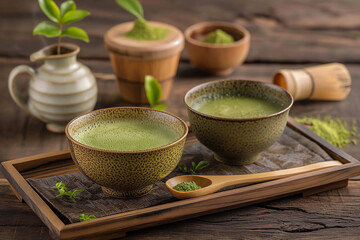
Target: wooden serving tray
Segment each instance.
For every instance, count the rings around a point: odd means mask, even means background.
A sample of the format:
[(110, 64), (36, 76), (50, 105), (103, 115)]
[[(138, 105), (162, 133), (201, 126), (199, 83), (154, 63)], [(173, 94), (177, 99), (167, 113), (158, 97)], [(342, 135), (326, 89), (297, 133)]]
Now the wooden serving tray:
[[(51, 236), (55, 239), (107, 239), (125, 236), (126, 232), (134, 230), (181, 220), (240, 207), (290, 195), (298, 194), (309, 195), (333, 189), (347, 186), (349, 178), (360, 174), (360, 162), (324, 140), (289, 117), (288, 126), (302, 135), (316, 143), (330, 155), (333, 159), (341, 161), (343, 165), (273, 181), (251, 185), (196, 198), (177, 201), (146, 208), (108, 216), (89, 221), (67, 224), (61, 218), (40, 196), (29, 184), (26, 179), (31, 178), (38, 178), (61, 175), (78, 171), (72, 160), (68, 150), (22, 158), (3, 162), (2, 165), (5, 175), (18, 199), (27, 203), (49, 229)], [(191, 137), (186, 144), (192, 144), (197, 141)]]

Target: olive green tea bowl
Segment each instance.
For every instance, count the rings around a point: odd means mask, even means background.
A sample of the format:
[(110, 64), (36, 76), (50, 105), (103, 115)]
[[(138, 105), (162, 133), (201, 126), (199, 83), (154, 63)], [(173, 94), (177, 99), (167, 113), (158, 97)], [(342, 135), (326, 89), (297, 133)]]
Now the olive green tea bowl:
[[(291, 95), (281, 88), (272, 84), (254, 81), (242, 80), (219, 80), (198, 85), (187, 92), (184, 99), (188, 114), (190, 123), (190, 128), (200, 142), (214, 152), (215, 159), (221, 162), (231, 165), (244, 165), (254, 163), (258, 158), (260, 153), (270, 147), (282, 134), (287, 123), (289, 111), (293, 103), (293, 99)], [(216, 98), (223, 96), (240, 96), (264, 99), (280, 106), (283, 110), (267, 116), (254, 118), (227, 118), (212, 116), (202, 113), (194, 109), (195, 105), (207, 100)]]
[[(80, 172), (102, 187), (103, 192), (113, 197), (124, 198), (133, 198), (141, 196), (149, 192), (152, 188), (153, 184), (167, 176), (177, 165), (181, 157), (188, 131), (186, 123), (179, 118), (169, 113), (146, 108), (134, 107), (116, 107), (97, 110), (80, 116), (69, 122), (66, 128), (66, 134), (69, 144), (72, 158)], [(164, 125), (176, 131), (179, 135), (178, 139), (163, 146), (149, 149), (133, 151), (123, 151), (107, 150), (84, 145), (73, 138), (76, 132), (85, 127), (105, 121), (122, 120), (130, 120), (134, 119), (138, 120), (155, 122), (157, 124)]]

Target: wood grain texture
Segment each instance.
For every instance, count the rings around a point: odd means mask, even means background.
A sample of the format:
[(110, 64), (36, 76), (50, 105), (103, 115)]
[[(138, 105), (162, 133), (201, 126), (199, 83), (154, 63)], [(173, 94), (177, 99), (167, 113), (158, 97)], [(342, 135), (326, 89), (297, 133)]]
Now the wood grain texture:
[[(360, 181), (350, 181), (348, 187), (330, 191), (307, 197), (294, 196), (251, 206), (196, 218), (189, 220), (131, 232), (124, 239), (185, 239), (257, 239), (285, 239), (289, 238), (304, 239), (324, 239), (327, 235), (333, 239), (358, 239), (358, 230), (360, 226), (358, 202), (360, 201)], [(9, 186), (0, 186), (1, 197), (3, 204), (0, 204), (0, 212), (8, 217), (0, 219), (0, 238), (5, 240), (16, 239), (50, 239), (47, 229), (27, 205), (17, 201), (16, 197), (9, 191)]]
[[(343, 163), (336, 161), (327, 161), (319, 163), (311, 164), (305, 166), (287, 169), (252, 174), (244, 175), (183, 175), (172, 178), (166, 181), (166, 186), (169, 192), (177, 198), (180, 199), (194, 198), (210, 194), (218, 191), (227, 187), (239, 185), (244, 185), (257, 183), (274, 180), (281, 179), (292, 176), (294, 176), (323, 169), (342, 165)], [(175, 190), (174, 187), (184, 182), (194, 182), (202, 188), (195, 191), (186, 192)]]
[[(269, 236), (274, 239), (283, 239), (295, 235), (300, 239), (305, 239), (311, 236), (319, 239), (323, 236), (339, 236), (347, 236), (347, 239), (356, 239), (358, 233), (357, 228), (352, 225), (358, 223), (354, 216), (350, 218), (346, 207), (355, 211), (354, 202), (359, 201), (360, 194), (348, 196), (341, 191), (333, 191), (331, 196), (324, 197), (316, 203), (308, 202), (315, 213), (318, 207), (327, 208), (330, 213), (314, 214), (302, 213), (295, 210), (284, 210), (274, 209), (263, 215), (250, 214), (249, 211), (256, 211), (263, 208), (255, 207), (248, 207), (243, 210), (233, 210), (223, 214), (216, 214), (196, 220), (189, 220), (177, 223), (128, 233), (129, 239), (167, 239), (171, 236), (175, 239), (189, 239), (188, 233), (201, 239), (209, 239), (221, 236), (225, 239), (236, 239), (240, 236), (245, 239), (254, 239)], [(1, 139), (0, 158), (4, 160), (63, 149), (67, 149), (67, 143), (64, 135), (54, 134), (46, 131), (42, 123), (28, 116), (14, 105), (7, 92), (0, 96), (0, 104), (9, 117), (2, 118), (0, 127)], [(47, 229), (41, 222), (37, 225), (32, 223), (39, 222), (38, 217), (34, 215), (26, 204), (20, 206), (8, 187), (4, 186), (0, 192), (0, 198), (10, 198), (11, 201), (0, 202), (1, 212), (6, 216), (7, 221), (0, 225), (0, 239), (49, 239)], [(291, 112), (291, 116), (318, 115), (330, 115), (344, 118), (346, 120), (359, 119), (359, 106), (351, 103), (360, 101), (358, 93), (360, 85), (358, 80), (360, 73), (358, 65), (347, 65), (354, 79), (352, 91), (347, 99), (341, 102), (296, 102)], [(168, 110), (186, 119), (186, 111), (182, 105), (182, 99), (186, 91), (197, 84), (211, 80), (220, 79), (216, 77), (210, 77), (186, 63), (181, 63), (179, 71), (175, 80), (175, 86), (168, 102)], [(298, 68), (310, 65), (262, 64), (246, 64), (236, 70), (231, 76), (264, 81), (270, 81), (271, 74), (279, 68)], [(126, 105), (120, 99), (116, 82), (111, 81), (98, 81), (99, 89), (99, 100), (96, 108)], [(111, 73), (111, 67), (109, 62), (87, 60), (82, 62), (88, 65), (96, 72)], [(10, 60), (1, 58), (0, 76), (6, 79), (7, 73), (13, 66), (28, 62), (18, 59)], [(358, 159), (360, 155), (358, 147), (353, 145), (348, 145), (343, 149)], [(360, 188), (357, 182), (350, 182), (348, 191), (355, 191)], [(303, 198), (290, 198), (294, 209)], [(346, 202), (329, 203), (325, 201), (333, 201), (333, 195), (335, 199), (346, 198)], [(255, 227), (248, 222), (260, 221), (264, 225)], [(346, 218), (336, 225), (339, 218), (336, 214), (341, 214)], [(312, 224), (305, 220), (308, 217), (316, 220), (317, 224)], [(6, 81), (0, 81), (1, 89), (6, 89)], [(22, 214), (29, 214), (29, 218), (22, 218)]]
[[(58, 239), (80, 239), (84, 238), (97, 239), (108, 239), (113, 237), (124, 236), (126, 232), (200, 216), (261, 202), (287, 195), (292, 195), (309, 189), (309, 187), (317, 188), (317, 191), (324, 189), (328, 190), (344, 186), (337, 183), (347, 181), (348, 177), (356, 176), (360, 170), (360, 166), (359, 162), (353, 162), (344, 158), (340, 160), (345, 164), (336, 161), (330, 161), (309, 165), (301, 168), (305, 169), (314, 170), (314, 165), (330, 166), (332, 162), (338, 163), (326, 169), (319, 169), (315, 171), (307, 172), (293, 176), (294, 171), (300, 168), (289, 169), (280, 171), (289, 173), (290, 177), (243, 187), (216, 193), (201, 197), (177, 201), (104, 217), (91, 221), (69, 224), (64, 224), (56, 213), (52, 211), (44, 201), (26, 181), (22, 174), (22, 171), (31, 171), (36, 178), (38, 174), (42, 175), (40, 170), (51, 169), (53, 175), (58, 172), (58, 168), (50, 168), (53, 163), (60, 167), (60, 173), (63, 173), (62, 164), (66, 167), (68, 166), (69, 153), (66, 151), (60, 151), (55, 153), (45, 154), (8, 161), (2, 163), (3, 171), (10, 184), (22, 198), (32, 209), (45, 224), (49, 229), (51, 235)], [(255, 176), (262, 176), (263, 180), (272, 178), (265, 177), (275, 173), (277, 171), (269, 173), (263, 173), (248, 175), (249, 178), (256, 178)], [(334, 151), (328, 150), (330, 156), (334, 155), (341, 156), (341, 150), (335, 148)], [(304, 132), (310, 132), (306, 127)], [(336, 183), (335, 185), (331, 187), (331, 183)], [(302, 130), (297, 129), (301, 134)], [(311, 193), (307, 190), (307, 194)]]
[[(275, 0), (271, 1), (253, 0), (236, 1), (230, 0), (221, 1), (221, 5), (217, 0), (176, 0), (172, 1), (162, 0), (154, 0), (150, 1), (143, 1), (145, 16), (149, 20), (166, 22), (177, 27), (183, 31), (190, 25), (203, 21), (226, 21), (239, 23), (248, 29), (252, 35), (251, 46), (247, 62), (289, 62), (293, 63), (316, 62), (338, 62), (358, 63), (360, 52), (358, 47), (360, 34), (360, 18), (358, 12), (360, 8), (360, 2), (356, 0), (342, 0), (320, 1), (306, 0), (302, 1), (292, 0)], [(46, 18), (34, 1), (18, 0), (2, 0), (0, 4), (0, 43), (0, 56), (28, 58), (29, 54), (50, 43), (54, 43), (55, 39), (48, 39), (38, 36), (32, 36), (32, 30), (35, 25)], [(109, 59), (103, 43), (103, 36), (108, 29), (117, 24), (133, 20), (132, 16), (123, 10), (113, 1), (86, 0), (77, 2), (78, 8), (91, 11), (91, 16), (76, 24), (89, 32), (90, 44), (66, 39), (66, 41), (78, 43), (81, 48), (80, 57), (95, 59)], [(182, 59), (188, 59), (184, 53)]]
[[(240, 23), (250, 31), (252, 38), (247, 64), (237, 68), (230, 77), (268, 81), (276, 70), (283, 68), (293, 69), (307, 67), (316, 64), (336, 61), (346, 63), (353, 80), (352, 93), (342, 102), (296, 102), (290, 114), (294, 116), (327, 116), (340, 117), (349, 122), (354, 119), (360, 120), (360, 70), (359, 59), (360, 15), (360, 0), (332, 0), (324, 1), (302, 0), (274, 0), (270, 1), (254, 0), (233, 1), (201, 0), (196, 1), (184, 0), (143, 0), (146, 17), (151, 20), (167, 22), (184, 30), (192, 24), (207, 20), (216, 20)], [(360, 181), (349, 181), (348, 187), (307, 197), (295, 196), (225, 212), (132, 232), (128, 234), (126, 239), (308, 239), (359, 239), (360, 225), (359, 215), (360, 189)], [(29, 54), (54, 41), (38, 36), (32, 36), (32, 28), (38, 23), (46, 18), (40, 10), (35, 1), (15, 0), (1, 0), (0, 5), (0, 91), (0, 106), (2, 110), (0, 114), (0, 161), (42, 153), (55, 151), (68, 148), (65, 136), (48, 132), (42, 123), (26, 114), (13, 103), (7, 91), (7, 78), (11, 69), (20, 64), (29, 64)], [(107, 53), (103, 44), (103, 35), (110, 27), (122, 22), (132, 20), (132, 17), (117, 6), (114, 1), (76, 1), (79, 8), (89, 10), (92, 14), (78, 25), (89, 32), (91, 44), (84, 44), (79, 41), (65, 40), (81, 45), (80, 59), (95, 72), (113, 74)], [(50, 239), (47, 228), (26, 204), (19, 202), (3, 179), (0, 183), (0, 239), (8, 240), (13, 239)], [(182, 98), (187, 90), (200, 83), (221, 78), (206, 75), (189, 64), (187, 56), (183, 52), (181, 62), (168, 103), (168, 110), (186, 119), (186, 111), (183, 107)], [(120, 99), (116, 81), (98, 81), (99, 91), (97, 108), (126, 105)], [(356, 158), (360, 159), (360, 147), (350, 144), (342, 149)], [(4, 176), (0, 170), (0, 179)]]
[(145, 76), (150, 75), (157, 79), (162, 89), (162, 95), (160, 101), (165, 101), (168, 99), (173, 83), (173, 78), (176, 74), (179, 61), (179, 53), (169, 57), (160, 59), (139, 59), (118, 54), (114, 52), (109, 52), (110, 57), (114, 72), (117, 77), (122, 99), (123, 99), (132, 103), (144, 104), (148, 102), (146, 95), (144, 86)]
[[(0, 127), (1, 138), (0, 139), (0, 161), (32, 155), (60, 150), (68, 148), (66, 137), (61, 134), (50, 133), (45, 129), (45, 125), (36, 119), (30, 116), (16, 106), (7, 91), (7, 81), (0, 81), (0, 89), (4, 90), (0, 97), (0, 107), (3, 109)], [(290, 116), (323, 116), (330, 115), (334, 117), (340, 117), (349, 122), (354, 119), (360, 119), (360, 104), (352, 104), (360, 101), (360, 94), (358, 94), (360, 87), (360, 70), (357, 64), (346, 64), (353, 79), (352, 91), (344, 101), (336, 102), (308, 101), (296, 102), (292, 108)], [(183, 98), (186, 92), (191, 88), (201, 83), (213, 80), (221, 79), (221, 77), (216, 77), (210, 76), (195, 68), (190, 63), (181, 63), (173, 86), (172, 91), (167, 102), (168, 106), (167, 110), (187, 121), (187, 115), (186, 110), (183, 105)], [(300, 68), (312, 65), (266, 64), (246, 64), (237, 68), (228, 78), (252, 79), (261, 81), (270, 82), (272, 74), (277, 70), (283, 68)], [(109, 80), (105, 81), (98, 80), (98, 85), (99, 91), (97, 104), (94, 109), (117, 106), (122, 106), (131, 105), (121, 100), (116, 81)], [(7, 79), (8, 74), (13, 67), (20, 64), (28, 64), (28, 60), (0, 58), (0, 75), (1, 79)], [(83, 60), (82, 62), (90, 67), (93, 72), (112, 73), (110, 62), (94, 60)], [(342, 149), (356, 158), (360, 159), (360, 153), (357, 146), (350, 144)], [(26, 90), (26, 86), (22, 86), (23, 90)]]

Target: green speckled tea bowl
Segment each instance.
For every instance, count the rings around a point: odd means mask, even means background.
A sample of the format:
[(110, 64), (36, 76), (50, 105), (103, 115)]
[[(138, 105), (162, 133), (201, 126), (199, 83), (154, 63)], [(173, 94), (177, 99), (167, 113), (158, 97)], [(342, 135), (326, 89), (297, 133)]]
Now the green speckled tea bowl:
[[(231, 165), (245, 165), (255, 162), (258, 158), (260, 153), (270, 147), (282, 134), (286, 126), (289, 112), (294, 100), (291, 95), (281, 88), (272, 84), (254, 81), (244, 80), (220, 80), (202, 84), (195, 87), (188, 91), (185, 96), (184, 101), (187, 108), (191, 129), (199, 141), (214, 152), (215, 159), (224, 163)], [(217, 117), (202, 113), (194, 109), (195, 104), (221, 96), (240, 96), (263, 99), (279, 105), (282, 110), (273, 114), (262, 117), (250, 118), (231, 118)]]
[[(97, 110), (78, 117), (69, 122), (66, 128), (66, 134), (69, 144), (72, 157), (80, 172), (102, 187), (103, 192), (113, 197), (126, 198), (132, 198), (141, 196), (149, 192), (152, 188), (153, 184), (167, 176), (177, 165), (181, 157), (188, 131), (186, 123), (179, 118), (171, 114), (164, 112), (146, 108), (134, 107), (117, 107)], [(107, 150), (88, 146), (81, 143), (74, 138), (75, 133), (84, 127), (90, 126), (95, 123), (106, 121), (119, 120), (117, 119), (149, 121), (162, 125), (165, 125), (176, 131), (179, 135), (178, 139), (165, 145), (158, 147), (149, 149), (132, 151), (123, 151)]]

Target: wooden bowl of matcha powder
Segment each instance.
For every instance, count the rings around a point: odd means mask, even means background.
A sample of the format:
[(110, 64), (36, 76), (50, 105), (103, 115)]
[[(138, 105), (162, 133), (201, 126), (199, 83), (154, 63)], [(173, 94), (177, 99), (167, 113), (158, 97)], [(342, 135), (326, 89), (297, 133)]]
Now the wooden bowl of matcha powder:
[(203, 22), (193, 25), (186, 29), (185, 34), (185, 43), (187, 52), (192, 63), (199, 68), (212, 74), (218, 76), (225, 76), (231, 74), (237, 66), (241, 65), (246, 60), (250, 45), (250, 33), (244, 28), (235, 24), (224, 22)]
[(160, 101), (166, 101), (170, 93), (172, 86), (174, 77), (176, 73), (181, 52), (184, 46), (184, 38), (182, 32), (174, 26), (165, 23), (149, 21), (145, 20), (143, 10), (139, 2), (134, 0), (117, 0), (117, 3), (124, 9), (136, 17), (136, 21), (122, 23), (112, 27), (106, 33), (104, 37), (105, 46), (108, 51), (112, 66), (117, 79), (121, 94), (121, 98), (129, 102), (139, 104), (146, 104), (148, 101), (145, 91), (144, 84), (145, 76), (150, 75), (157, 79), (162, 89), (162, 93)]

